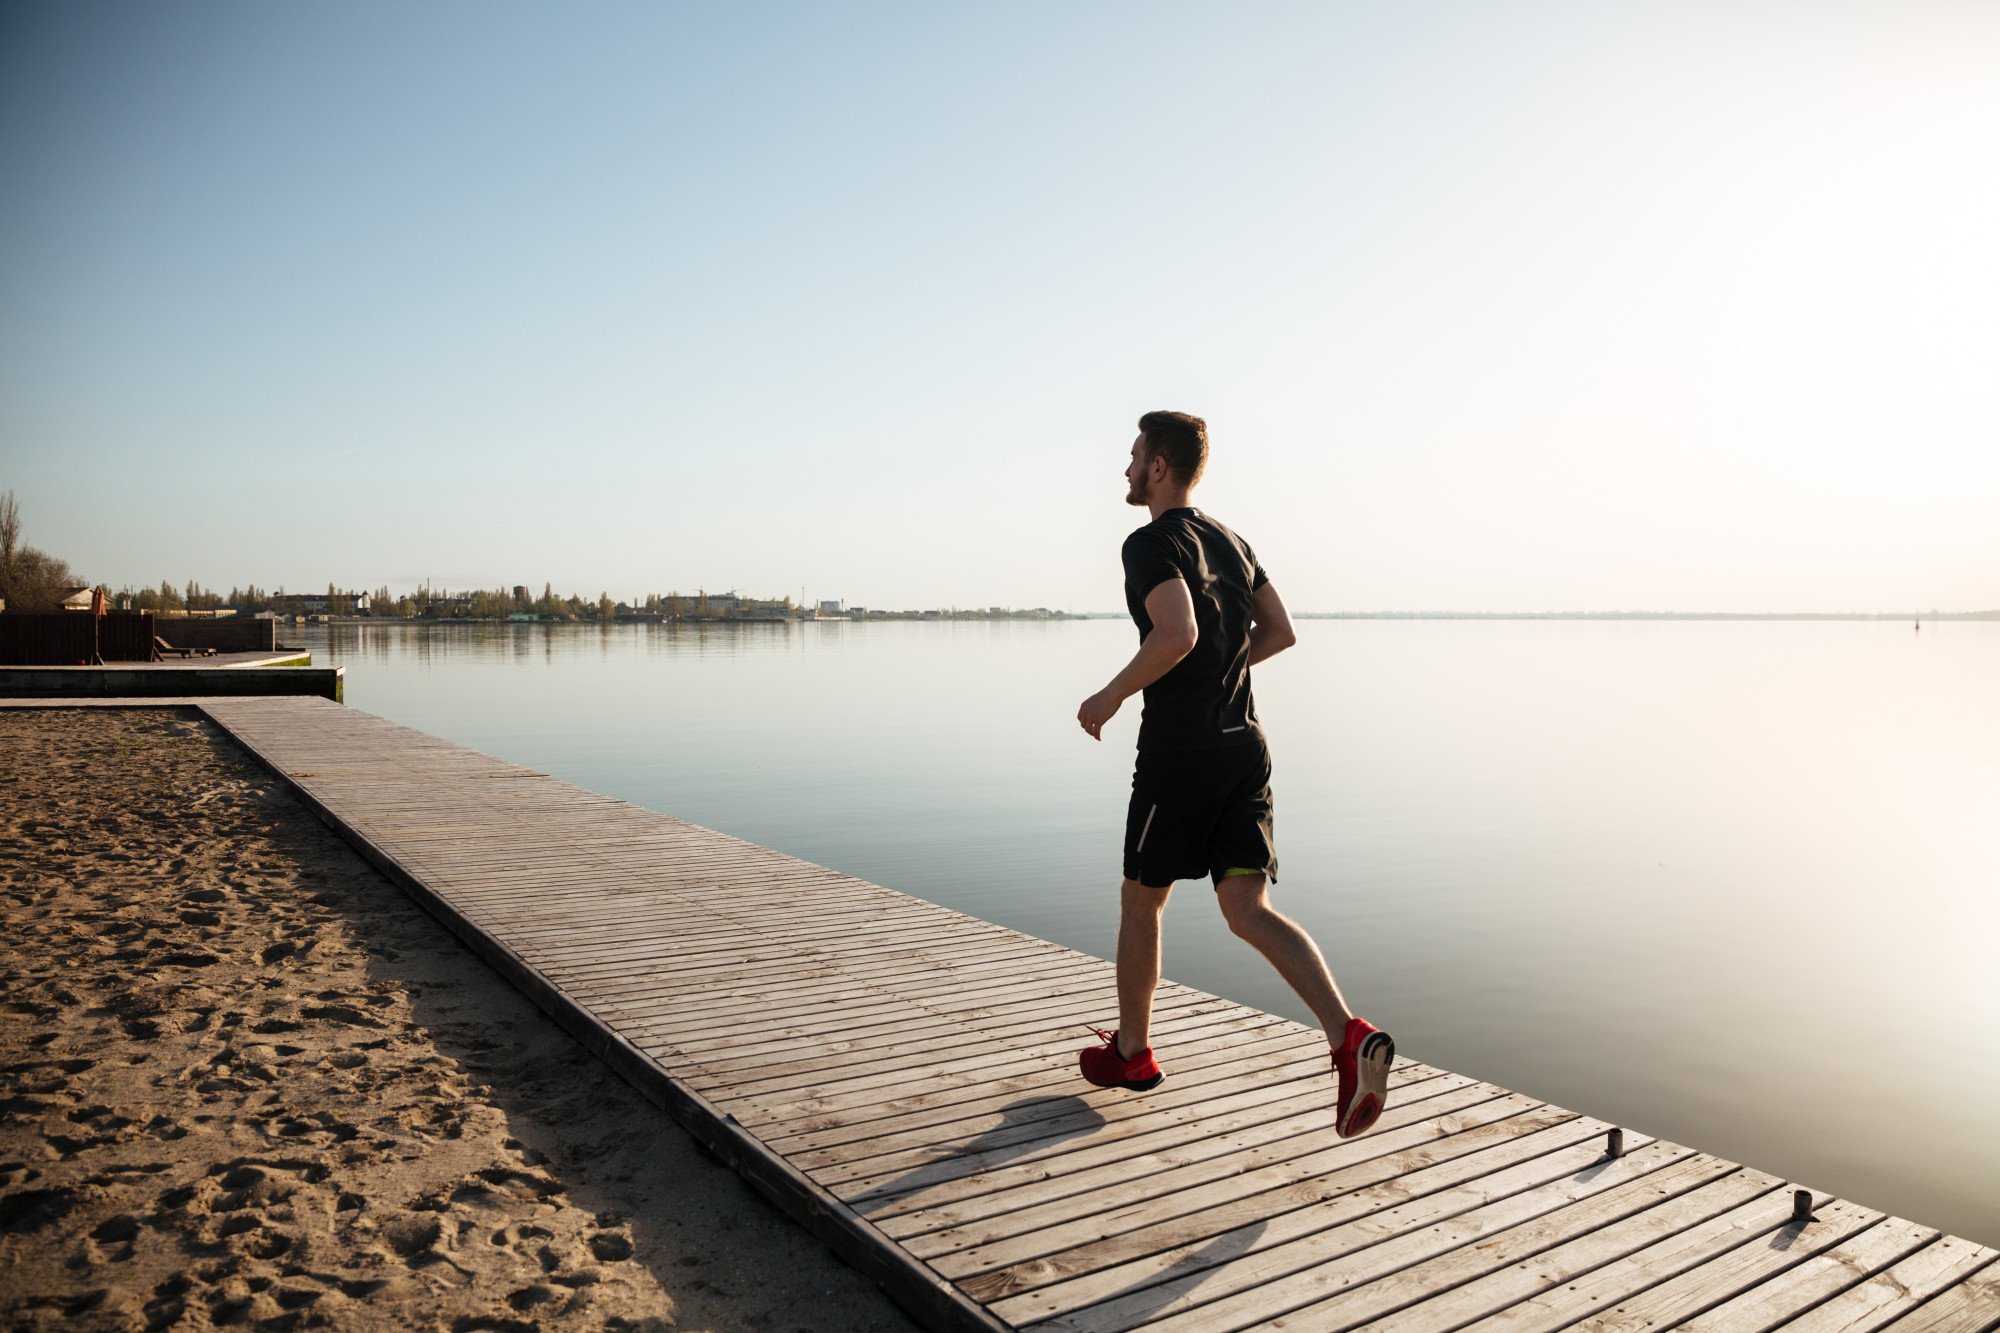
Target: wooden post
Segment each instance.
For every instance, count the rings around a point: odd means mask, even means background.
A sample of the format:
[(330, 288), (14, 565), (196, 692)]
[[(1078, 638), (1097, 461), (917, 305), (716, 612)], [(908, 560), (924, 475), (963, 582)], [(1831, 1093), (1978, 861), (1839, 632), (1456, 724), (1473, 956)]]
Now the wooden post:
[(1622, 1158), (1624, 1150), (1624, 1138), (1622, 1128), (1614, 1127), (1607, 1132), (1606, 1157), (1613, 1159)]
[(1799, 1223), (1810, 1223), (1813, 1219), (1812, 1196), (1810, 1190), (1799, 1189), (1794, 1192), (1793, 1200), (1794, 1206), (1791, 1221)]

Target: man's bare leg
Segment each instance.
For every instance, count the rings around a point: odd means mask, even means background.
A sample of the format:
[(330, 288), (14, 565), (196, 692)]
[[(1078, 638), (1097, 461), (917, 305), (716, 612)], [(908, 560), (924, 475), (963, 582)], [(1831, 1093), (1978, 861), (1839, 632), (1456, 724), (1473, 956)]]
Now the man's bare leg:
[(1121, 885), (1121, 914), (1116, 965), (1120, 1015), (1117, 1054), (1127, 1060), (1150, 1046), (1150, 1021), (1154, 996), (1161, 975), (1161, 918), (1172, 888), (1152, 888), (1128, 878)]
[[(1253, 946), (1268, 960), (1319, 1020), (1332, 1046), (1339, 1047), (1352, 1014), (1314, 941), (1299, 925), (1275, 909), (1268, 900), (1266, 876), (1257, 874), (1232, 876), (1217, 883), (1216, 890), (1221, 909), (1232, 932)], [(1123, 935), (1121, 930), (1120, 972), (1122, 998), (1124, 966)], [(1158, 976), (1157, 932), (1155, 936), (1154, 977)]]

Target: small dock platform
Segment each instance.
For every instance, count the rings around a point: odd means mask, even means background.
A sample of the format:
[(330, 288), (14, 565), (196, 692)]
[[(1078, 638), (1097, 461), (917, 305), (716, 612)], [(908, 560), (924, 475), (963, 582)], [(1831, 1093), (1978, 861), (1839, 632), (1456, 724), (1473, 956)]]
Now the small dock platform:
[(1656, 1333), (1985, 1333), (2000, 1325), (2000, 1268), (1995, 1251), (1679, 1144), (1608, 1124), (1441, 1068), (1399, 1060), (1389, 1110), (1371, 1134), (1345, 1142), (1335, 1135), (1326, 1045), (1317, 1031), (1180, 985), (1162, 987), (1156, 1036), (1170, 1079), (1152, 1095), (1090, 1089), (1074, 1071), (1084, 1023), (1116, 1014), (1111, 964), (581, 788), (358, 711), (313, 698), (214, 698), (191, 701), (302, 795), (323, 819), (564, 1026), (932, 1330), (1213, 1333), (1262, 1328), (1370, 1333)]
[(76, 698), (80, 699), (251, 696), (312, 696), (339, 702), (344, 694), (344, 667), (311, 667), (309, 653), (299, 650), (225, 653), (152, 662), (116, 662), (99, 666), (67, 665), (0, 666), (0, 698)]

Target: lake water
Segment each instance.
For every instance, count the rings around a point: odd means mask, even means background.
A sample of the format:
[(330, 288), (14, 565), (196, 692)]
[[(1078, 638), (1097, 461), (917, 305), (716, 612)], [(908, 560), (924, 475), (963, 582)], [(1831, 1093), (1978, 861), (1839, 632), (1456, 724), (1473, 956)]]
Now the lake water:
[[(1282, 878), (1275, 899), (1318, 938), (1351, 1000), (1413, 1056), (2000, 1246), (2000, 623), (1758, 622), (1304, 621), (1297, 648), (1257, 670), (1255, 691), (1273, 743)], [(347, 703), (601, 791), (1086, 951), (1110, 955), (1137, 701), (1093, 744), (1073, 714), (1136, 646), (1129, 623), (1109, 621), (582, 627), (366, 625), (300, 631), (318, 660), (347, 666)], [(1168, 913), (1167, 973), (1179, 981), (1302, 1020), (1309, 1016), (1258, 957), (1226, 932), (1206, 884), (1182, 884)]]

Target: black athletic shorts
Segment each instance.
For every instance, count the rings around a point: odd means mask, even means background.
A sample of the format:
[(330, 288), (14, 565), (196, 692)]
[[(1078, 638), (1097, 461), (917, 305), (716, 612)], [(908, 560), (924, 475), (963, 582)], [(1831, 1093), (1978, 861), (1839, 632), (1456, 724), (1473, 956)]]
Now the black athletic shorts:
[(1276, 881), (1270, 759), (1267, 747), (1261, 742), (1215, 749), (1139, 753), (1124, 843), (1124, 876), (1154, 888), (1170, 886), (1174, 881), (1209, 876), (1219, 881), (1230, 870), (1256, 870)]

